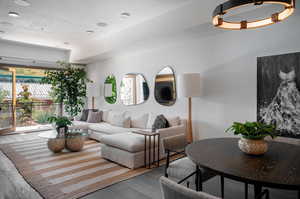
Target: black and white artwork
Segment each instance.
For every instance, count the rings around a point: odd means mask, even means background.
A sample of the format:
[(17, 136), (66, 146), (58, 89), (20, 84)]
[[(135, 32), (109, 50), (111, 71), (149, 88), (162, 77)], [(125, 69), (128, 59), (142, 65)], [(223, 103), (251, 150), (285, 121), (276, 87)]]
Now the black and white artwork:
[(292, 54), (276, 55), (277, 56), (259, 57), (257, 61), (257, 120), (269, 124), (275, 124), (280, 134), (280, 136), (296, 138), (300, 139), (300, 63), (300, 53), (290, 53)]

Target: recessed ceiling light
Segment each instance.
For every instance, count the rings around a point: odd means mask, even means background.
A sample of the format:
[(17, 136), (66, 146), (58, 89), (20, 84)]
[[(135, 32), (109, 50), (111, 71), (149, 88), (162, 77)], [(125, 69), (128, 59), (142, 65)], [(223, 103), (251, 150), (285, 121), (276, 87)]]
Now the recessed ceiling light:
[(104, 22), (101, 22), (97, 23), (97, 26), (101, 27), (105, 27), (109, 25), (108, 24)]
[(26, 7), (32, 5), (26, 0), (14, 0), (15, 4), (19, 5), (20, 6)]
[(20, 16), (19, 13), (15, 12), (10, 12), (7, 14), (11, 17), (19, 17)]
[(1, 21), (3, 22), (0, 22), (0, 25), (5, 26), (13, 26), (13, 24), (5, 21)]
[(94, 31), (92, 30), (88, 30), (85, 32), (92, 34), (90, 33), (94, 33)]
[(123, 12), (122, 14), (121, 12), (121, 18), (125, 18), (123, 19), (127, 18), (131, 16), (131, 14), (127, 12)]

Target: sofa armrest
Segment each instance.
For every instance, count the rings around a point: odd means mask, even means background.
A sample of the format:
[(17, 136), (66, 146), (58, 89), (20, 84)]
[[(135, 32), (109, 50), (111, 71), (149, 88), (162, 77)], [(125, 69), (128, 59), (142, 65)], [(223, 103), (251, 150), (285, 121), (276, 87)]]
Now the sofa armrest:
[(168, 128), (158, 129), (157, 131), (160, 135), (161, 138), (172, 137), (170, 136), (181, 135), (186, 135), (186, 127), (183, 123), (182, 125), (170, 127)]

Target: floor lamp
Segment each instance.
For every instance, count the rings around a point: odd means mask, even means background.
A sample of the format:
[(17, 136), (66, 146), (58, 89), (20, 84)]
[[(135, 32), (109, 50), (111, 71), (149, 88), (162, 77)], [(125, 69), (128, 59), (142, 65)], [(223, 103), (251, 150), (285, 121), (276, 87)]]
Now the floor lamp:
[(96, 98), (100, 96), (100, 89), (99, 91), (97, 85), (93, 83), (89, 83), (88, 86), (88, 92), (91, 93), (92, 97), (91, 95), (92, 107), (90, 108), (95, 109), (95, 102)]
[(183, 97), (188, 98), (188, 113), (187, 132), (187, 140), (189, 143), (193, 142), (193, 138), (192, 121), (192, 98), (196, 97), (200, 97), (201, 92), (200, 81), (200, 74), (198, 73), (185, 73), (179, 76), (179, 97)]

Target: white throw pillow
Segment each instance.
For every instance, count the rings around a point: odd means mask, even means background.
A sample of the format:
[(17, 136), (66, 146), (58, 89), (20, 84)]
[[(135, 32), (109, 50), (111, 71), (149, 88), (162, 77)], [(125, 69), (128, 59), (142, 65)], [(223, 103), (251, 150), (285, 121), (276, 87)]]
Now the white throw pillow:
[(155, 120), (157, 116), (157, 114), (150, 113), (148, 117), (147, 128), (148, 129), (152, 129), (152, 125), (153, 125)]
[(130, 124), (131, 122), (130, 117), (124, 117), (124, 114), (113, 114), (111, 117), (111, 119), (110, 124), (116, 126), (127, 128), (130, 128)]
[(167, 117), (167, 119), (169, 123), (170, 127), (176, 126), (180, 125), (180, 117), (176, 116), (177, 117)]
[(108, 118), (109, 112), (112, 110), (103, 110), (102, 113), (102, 121), (107, 122), (108, 122)]
[(130, 128), (131, 126), (131, 118), (130, 117), (126, 117), (123, 122), (123, 127), (126, 128)]
[(133, 118), (131, 120), (131, 127), (133, 128), (137, 128), (146, 129), (147, 127), (148, 120), (149, 116), (149, 114), (145, 114), (139, 117)]
[(124, 119), (126, 116), (126, 110), (125, 112), (115, 111), (111, 111), (113, 110), (109, 111), (108, 115), (107, 120), (108, 123), (112, 124), (113, 120), (115, 120), (115, 117), (119, 117), (120, 116), (121, 118), (121, 115)]

